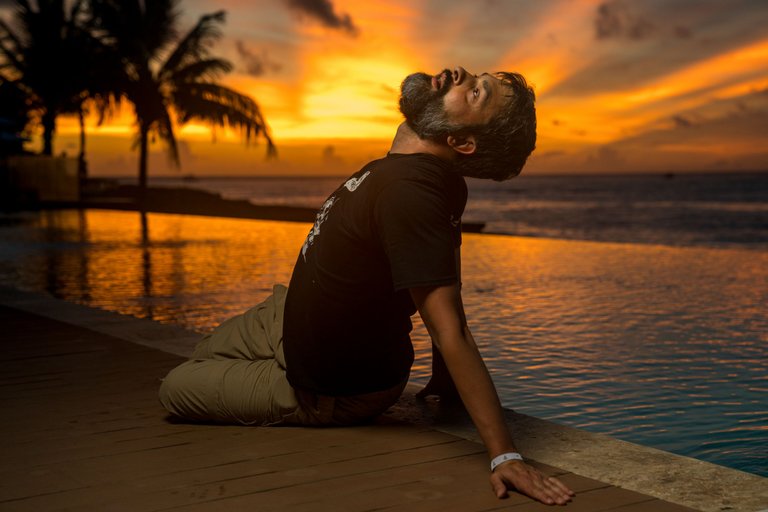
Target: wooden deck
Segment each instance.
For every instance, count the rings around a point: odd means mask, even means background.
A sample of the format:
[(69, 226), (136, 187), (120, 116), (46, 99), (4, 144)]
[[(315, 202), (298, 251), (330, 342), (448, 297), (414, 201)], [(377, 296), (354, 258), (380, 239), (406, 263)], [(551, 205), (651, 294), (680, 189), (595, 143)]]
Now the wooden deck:
[[(424, 427), (401, 423), (385, 417), (375, 424), (366, 427), (319, 429), (286, 427), (278, 428), (196, 425), (169, 422), (156, 397), (160, 377), (182, 360), (177, 356), (0, 305), (0, 320), (4, 326), (2, 357), (0, 361), (2, 432), (0, 476), (0, 511), (144, 511), (167, 510), (196, 511), (321, 511), (394, 510), (417, 511), (472, 511), (510, 509), (518, 511), (553, 510), (512, 492), (507, 500), (497, 500), (490, 491), (487, 474), (487, 458), (481, 445)], [(693, 510), (540, 464), (547, 473), (557, 475), (578, 493), (566, 508), (572, 511), (673, 512)]]

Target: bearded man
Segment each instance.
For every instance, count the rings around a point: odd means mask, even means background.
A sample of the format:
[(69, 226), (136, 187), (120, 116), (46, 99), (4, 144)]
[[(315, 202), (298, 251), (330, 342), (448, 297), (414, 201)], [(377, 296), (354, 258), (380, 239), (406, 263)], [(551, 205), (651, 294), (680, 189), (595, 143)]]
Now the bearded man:
[(461, 218), (468, 195), (464, 176), (502, 180), (518, 175), (536, 144), (535, 95), (521, 75), (513, 73), (472, 75), (460, 67), (433, 75), (419, 73), (406, 77), (401, 88), (400, 109), (406, 120), (399, 127), (387, 156), (369, 163), (342, 184), (324, 203), (297, 259), (289, 287), (275, 286), (273, 295), (263, 303), (219, 326), (198, 345), (191, 359), (170, 372), (160, 388), (160, 400), (171, 414), (189, 419), (249, 424), (351, 425), (371, 420), (395, 403), (406, 385), (414, 355), (410, 338), (411, 316), (418, 310), (433, 341), (433, 377), (421, 394), (449, 395), (457, 392), (481, 435), (491, 460), (491, 482), (497, 497), (504, 497), (510, 487), (548, 504), (565, 504), (574, 494), (556, 478), (546, 476), (524, 462), (514, 446), (494, 386), (469, 329), (462, 304), (460, 270)]

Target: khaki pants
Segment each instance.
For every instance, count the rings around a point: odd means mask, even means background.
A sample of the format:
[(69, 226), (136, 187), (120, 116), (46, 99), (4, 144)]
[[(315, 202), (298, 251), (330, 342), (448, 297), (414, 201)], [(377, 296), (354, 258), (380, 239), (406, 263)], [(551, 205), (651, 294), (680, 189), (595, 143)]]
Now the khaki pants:
[(297, 424), (302, 425), (347, 425), (367, 421), (379, 415), (396, 402), (407, 382), (384, 391), (349, 397), (330, 397), (292, 388), (286, 379), (286, 366), (282, 344), (283, 311), (287, 289), (283, 286), (275, 285), (272, 296), (246, 312), (224, 322), (198, 344), (190, 359), (172, 370), (163, 381), (159, 393), (161, 404), (173, 415), (190, 420), (257, 425)]

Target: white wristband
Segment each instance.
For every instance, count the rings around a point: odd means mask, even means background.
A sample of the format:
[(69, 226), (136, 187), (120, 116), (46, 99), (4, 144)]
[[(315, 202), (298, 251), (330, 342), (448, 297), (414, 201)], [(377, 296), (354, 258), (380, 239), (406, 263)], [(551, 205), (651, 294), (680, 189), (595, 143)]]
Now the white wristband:
[(491, 472), (493, 472), (497, 466), (505, 462), (512, 460), (518, 460), (522, 461), (523, 457), (519, 453), (515, 452), (507, 452), (509, 453), (504, 453), (494, 458), (491, 462)]

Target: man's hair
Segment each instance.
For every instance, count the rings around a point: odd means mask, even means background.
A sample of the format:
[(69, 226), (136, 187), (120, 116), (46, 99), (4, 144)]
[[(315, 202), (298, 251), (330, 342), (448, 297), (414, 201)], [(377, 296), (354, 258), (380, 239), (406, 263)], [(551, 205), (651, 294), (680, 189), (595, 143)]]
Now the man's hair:
[(493, 75), (502, 81), (503, 86), (511, 92), (501, 110), (487, 124), (461, 127), (458, 133), (475, 135), (476, 143), (476, 151), (470, 155), (458, 154), (456, 164), (462, 175), (467, 176), (502, 181), (519, 175), (528, 157), (534, 151), (536, 139), (535, 93), (521, 74), (507, 72), (498, 72)]

